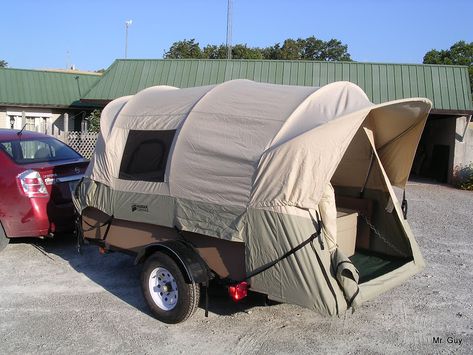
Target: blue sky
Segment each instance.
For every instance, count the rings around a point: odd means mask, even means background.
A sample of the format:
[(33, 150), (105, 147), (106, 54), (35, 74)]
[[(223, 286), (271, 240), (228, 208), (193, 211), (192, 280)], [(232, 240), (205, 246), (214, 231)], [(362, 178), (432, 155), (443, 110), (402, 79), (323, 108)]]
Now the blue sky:
[[(129, 30), (128, 58), (161, 58), (174, 41), (193, 38), (202, 45), (224, 43), (226, 34), (226, 16), (227, 0), (156, 0), (152, 1), (92, 0), (75, 1), (63, 0), (4, 0), (1, 7), (3, 16), (0, 22), (0, 59), (6, 60), (12, 68), (66, 68), (66, 64), (75, 64), (79, 70), (96, 70), (108, 67), (115, 59), (124, 57), (125, 37), (125, 20), (132, 19), (133, 23)], [(473, 12), (473, 0), (391, 0), (337, 0), (333, 1), (303, 0), (233, 0), (233, 43), (245, 43), (251, 46), (269, 46), (288, 38), (303, 38), (313, 35), (324, 40), (335, 38), (348, 45), (349, 52), (355, 61), (407, 63), (421, 63), (424, 54), (431, 49), (446, 49), (459, 40), (473, 42), (473, 26), (471, 20)]]

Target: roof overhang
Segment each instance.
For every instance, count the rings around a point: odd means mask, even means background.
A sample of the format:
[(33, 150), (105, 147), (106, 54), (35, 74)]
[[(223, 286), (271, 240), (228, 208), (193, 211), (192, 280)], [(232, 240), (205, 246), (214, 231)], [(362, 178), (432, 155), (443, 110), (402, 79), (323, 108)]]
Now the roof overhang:
[(70, 105), (51, 105), (40, 104), (10, 103), (6, 103), (0, 102), (0, 107), (17, 108), (24, 108), (35, 109), (33, 108), (49, 109), (78, 110), (83, 109), (94, 108), (99, 105), (93, 105), (86, 103), (82, 103), (80, 100)]
[(455, 110), (437, 109), (433, 108), (430, 112), (431, 117), (432, 116), (434, 115), (449, 116), (469, 116), (473, 115), (473, 110)]
[(84, 104), (90, 104), (88, 105), (99, 107), (97, 106), (104, 107), (114, 99), (80, 99), (80, 102)]

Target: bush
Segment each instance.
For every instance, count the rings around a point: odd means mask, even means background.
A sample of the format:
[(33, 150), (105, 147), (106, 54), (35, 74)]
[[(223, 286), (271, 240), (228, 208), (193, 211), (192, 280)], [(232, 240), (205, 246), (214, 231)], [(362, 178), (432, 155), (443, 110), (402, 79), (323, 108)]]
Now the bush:
[(453, 177), (452, 181), (454, 186), (461, 189), (473, 191), (473, 163), (464, 166), (463, 165), (459, 165), (454, 168)]
[(99, 109), (95, 109), (95, 110), (91, 112), (89, 116), (86, 118), (88, 121), (88, 131), (98, 133), (100, 130), (100, 122), (101, 110)]

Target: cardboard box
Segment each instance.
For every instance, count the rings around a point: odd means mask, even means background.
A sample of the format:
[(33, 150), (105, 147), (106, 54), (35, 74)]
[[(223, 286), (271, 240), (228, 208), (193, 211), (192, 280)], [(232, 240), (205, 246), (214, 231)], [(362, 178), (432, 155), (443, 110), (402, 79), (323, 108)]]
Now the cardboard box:
[(357, 226), (358, 214), (355, 210), (341, 209), (337, 209), (337, 243), (340, 249), (343, 253), (347, 257), (354, 255), (357, 236)]
[(371, 231), (370, 228), (366, 222), (366, 219), (371, 220), (372, 216), (373, 206), (373, 201), (369, 199), (365, 199), (353, 197), (341, 196), (336, 196), (336, 201), (337, 209), (347, 209), (356, 211), (359, 215), (357, 229), (356, 248), (362, 249), (369, 250), (370, 246), (370, 235)]

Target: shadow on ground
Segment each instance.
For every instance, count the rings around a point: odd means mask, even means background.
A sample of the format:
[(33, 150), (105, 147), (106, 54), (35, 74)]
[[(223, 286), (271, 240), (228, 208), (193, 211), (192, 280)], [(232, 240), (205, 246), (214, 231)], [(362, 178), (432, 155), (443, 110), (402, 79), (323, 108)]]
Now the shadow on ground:
[[(144, 313), (151, 315), (142, 295), (140, 284), (140, 276), (142, 265), (134, 265), (134, 257), (117, 252), (110, 253), (103, 255), (99, 253), (97, 246), (89, 245), (83, 245), (81, 255), (77, 251), (75, 238), (71, 235), (62, 235), (52, 239), (46, 239), (24, 238), (12, 240), (14, 244), (25, 243), (30, 244), (41, 252), (47, 257), (52, 258), (56, 255), (69, 263), (72, 268), (85, 276), (115, 296)], [(226, 288), (215, 282), (211, 282), (208, 292), (209, 298), (208, 311), (220, 315), (229, 315), (250, 310), (252, 308), (270, 304), (264, 295), (250, 292), (246, 298), (237, 303), (233, 302), (229, 297)], [(205, 310), (205, 302), (204, 287), (202, 289), (199, 307)]]

